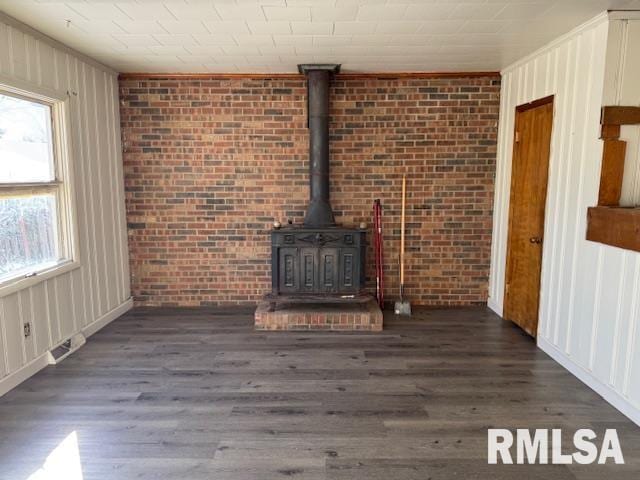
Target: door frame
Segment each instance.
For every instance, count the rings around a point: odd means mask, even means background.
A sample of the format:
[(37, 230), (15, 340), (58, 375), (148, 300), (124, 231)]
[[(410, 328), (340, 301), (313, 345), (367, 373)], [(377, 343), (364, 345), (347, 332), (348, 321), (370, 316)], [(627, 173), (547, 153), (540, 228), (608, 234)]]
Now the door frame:
[[(507, 228), (506, 245), (505, 268), (503, 292), (503, 310), (502, 314), (503, 318), (507, 319), (507, 288), (509, 276), (509, 267), (511, 255), (511, 249), (510, 234), (512, 229), (513, 181), (513, 167), (516, 156), (517, 143), (516, 139), (517, 133), (517, 117), (520, 113), (549, 104), (552, 104), (552, 117), (551, 132), (549, 142), (549, 151), (545, 193), (543, 221), (543, 232), (546, 226), (548, 196), (549, 170), (552, 152), (553, 138), (553, 131), (555, 115), (555, 95), (552, 94), (515, 107), (515, 113), (512, 137), (513, 141), (511, 160), (511, 170), (509, 186), (509, 202)], [(538, 302), (536, 314), (536, 327), (534, 332), (526, 332), (536, 338), (539, 324), (539, 318), (542, 276), (542, 262), (544, 255), (544, 235), (543, 237), (540, 258), (540, 282), (537, 287), (538, 291)]]

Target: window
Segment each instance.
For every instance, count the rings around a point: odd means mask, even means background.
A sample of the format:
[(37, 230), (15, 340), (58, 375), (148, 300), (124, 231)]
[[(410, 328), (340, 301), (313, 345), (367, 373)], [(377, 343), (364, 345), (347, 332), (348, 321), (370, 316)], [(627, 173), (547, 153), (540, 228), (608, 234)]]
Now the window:
[(68, 184), (65, 177), (66, 167), (66, 151), (62, 135), (64, 104), (62, 100), (45, 100), (39, 97), (15, 93), (0, 87), (0, 288), (22, 279), (31, 278), (74, 261)]

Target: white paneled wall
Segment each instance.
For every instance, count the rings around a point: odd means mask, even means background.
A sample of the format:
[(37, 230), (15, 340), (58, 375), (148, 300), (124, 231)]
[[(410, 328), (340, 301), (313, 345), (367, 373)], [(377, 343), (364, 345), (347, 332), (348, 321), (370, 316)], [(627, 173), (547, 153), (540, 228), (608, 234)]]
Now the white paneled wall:
[[(71, 163), (73, 167), (79, 237), (80, 267), (0, 298), (0, 395), (47, 364), (47, 352), (78, 332), (89, 335), (131, 307), (120, 138), (117, 75), (108, 69), (67, 49), (10, 18), (0, 14), (0, 84), (19, 84), (21, 88), (42, 89), (69, 94), (70, 102)], [(32, 335), (24, 338), (23, 324), (31, 323)]]
[[(599, 111), (612, 86), (608, 75), (605, 83), (605, 63), (610, 64), (607, 45), (610, 27), (612, 32), (621, 26), (604, 14), (503, 71), (495, 200), (489, 307), (502, 314), (513, 135), (515, 106), (554, 94), (554, 115), (544, 239), (538, 341), (539, 346), (635, 421), (640, 424), (640, 254), (585, 240), (587, 208), (597, 204), (602, 148), (599, 138)], [(615, 85), (627, 85), (639, 99), (640, 87), (636, 77), (634, 86), (618, 81)]]

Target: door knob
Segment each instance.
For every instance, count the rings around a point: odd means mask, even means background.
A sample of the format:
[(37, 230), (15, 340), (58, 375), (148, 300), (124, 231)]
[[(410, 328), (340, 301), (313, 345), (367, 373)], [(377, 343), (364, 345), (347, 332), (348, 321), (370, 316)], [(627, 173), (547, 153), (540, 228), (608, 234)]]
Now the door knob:
[(542, 243), (542, 239), (538, 237), (532, 237), (529, 239), (530, 243), (535, 244), (540, 244)]

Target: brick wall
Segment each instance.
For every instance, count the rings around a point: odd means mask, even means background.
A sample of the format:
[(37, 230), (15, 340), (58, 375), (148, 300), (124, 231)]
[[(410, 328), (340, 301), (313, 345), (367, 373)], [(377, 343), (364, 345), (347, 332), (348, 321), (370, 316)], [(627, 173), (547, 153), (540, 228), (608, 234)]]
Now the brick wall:
[[(305, 81), (300, 78), (124, 78), (120, 80), (121, 113), (133, 296), (139, 305), (197, 305), (253, 303), (270, 289), (270, 264), (269, 231), (274, 220), (302, 222), (308, 196), (306, 106)], [(491, 237), (491, 221), (499, 95), (499, 77), (441, 78), (337, 78), (332, 86), (331, 154), (331, 201), (338, 222), (348, 225), (371, 224), (372, 201), (381, 197), (384, 210), (386, 295), (391, 301), (397, 294), (401, 174), (406, 170), (408, 178), (406, 281), (408, 298), (415, 304), (438, 305), (467, 305), (486, 301)], [(369, 250), (368, 281), (374, 286), (373, 253)]]

